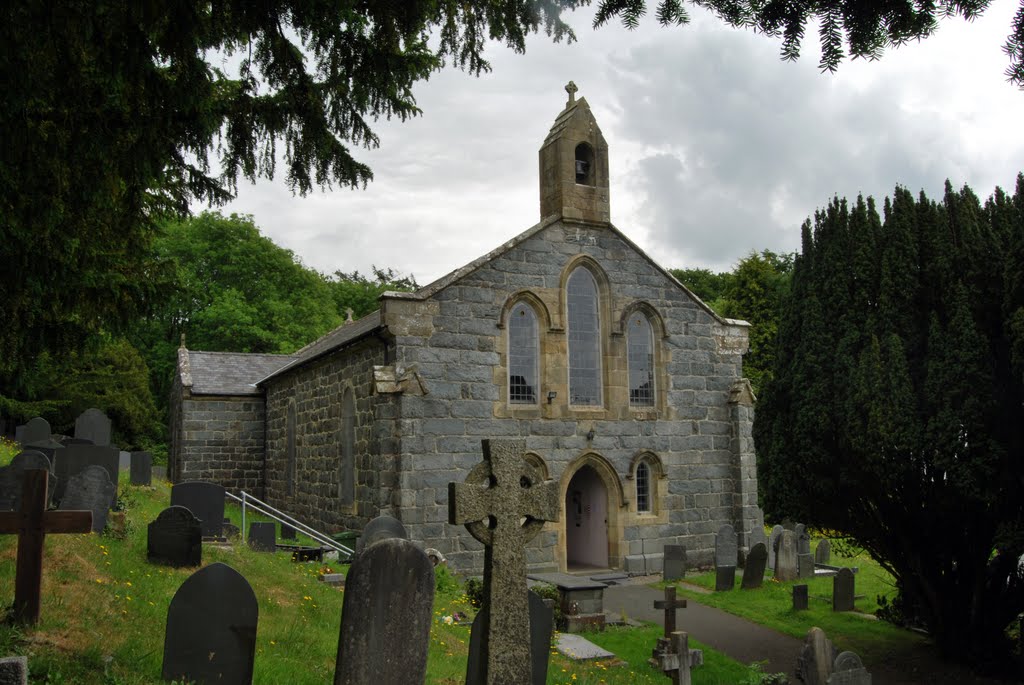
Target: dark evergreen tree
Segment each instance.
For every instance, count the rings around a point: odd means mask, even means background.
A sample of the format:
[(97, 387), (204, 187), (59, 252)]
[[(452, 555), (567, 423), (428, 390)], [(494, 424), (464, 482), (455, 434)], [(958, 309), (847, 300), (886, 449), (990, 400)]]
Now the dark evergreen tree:
[(768, 518), (787, 516), (847, 534), (897, 578), (902, 608), (925, 624), (946, 654), (985, 664), (1005, 654), (1007, 626), (1024, 610), (1024, 573), (1018, 561), (1024, 551), (1024, 354), (1024, 175), (1020, 175), (1012, 199), (999, 189), (983, 207), (969, 187), (955, 192), (948, 183), (941, 204), (898, 187), (879, 217), (871, 200), (859, 199), (852, 208), (837, 198), (803, 227), (803, 240), (780, 325), (774, 378), (761, 395), (754, 426), (763, 505)]

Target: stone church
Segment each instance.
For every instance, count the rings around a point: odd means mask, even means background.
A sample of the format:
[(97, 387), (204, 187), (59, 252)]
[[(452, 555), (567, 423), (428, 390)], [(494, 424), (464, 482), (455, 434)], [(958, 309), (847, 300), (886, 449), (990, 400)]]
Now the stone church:
[(569, 98), (539, 150), (540, 222), (496, 249), (413, 293), (384, 293), (378, 311), (336, 329), (290, 356), (199, 352), (181, 348), (172, 399), (170, 473), (171, 480), (208, 480), (251, 493), (324, 532), (359, 529), (382, 512), (401, 519), (415, 542), (441, 551), (458, 570), (482, 569), (483, 549), (463, 527), (447, 524), (448, 482), (461, 482), (481, 457), (482, 438), (524, 439), (529, 460), (560, 486), (561, 521), (548, 523), (527, 549), (527, 564), (534, 571), (614, 568), (637, 572), (664, 543), (686, 544), (691, 563), (710, 563), (718, 527), (731, 523), (747, 548), (749, 531), (762, 526), (752, 437), (753, 396), (740, 368), (749, 324), (719, 317), (610, 222), (608, 146), (588, 105), (569, 84)]

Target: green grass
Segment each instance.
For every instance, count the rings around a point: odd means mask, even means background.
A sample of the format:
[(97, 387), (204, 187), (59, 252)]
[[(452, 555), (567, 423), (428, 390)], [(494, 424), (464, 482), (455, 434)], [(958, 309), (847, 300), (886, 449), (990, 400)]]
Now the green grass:
[(8, 465), (12, 460), (21, 450), (21, 446), (17, 442), (8, 439), (4, 437), (0, 437), (0, 467)]

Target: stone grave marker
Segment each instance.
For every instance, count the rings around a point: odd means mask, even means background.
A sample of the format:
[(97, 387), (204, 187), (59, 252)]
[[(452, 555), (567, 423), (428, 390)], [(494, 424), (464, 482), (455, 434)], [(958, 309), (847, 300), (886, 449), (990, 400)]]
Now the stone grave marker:
[(334, 681), (334, 685), (361, 685), (369, 683), (423, 683), (425, 679), (435, 582), (433, 566), (423, 552), (412, 542), (399, 538), (387, 538), (365, 548), (354, 560), (347, 576)]
[(111, 503), (116, 498), (116, 489), (107, 472), (101, 465), (91, 465), (72, 476), (60, 504), (59, 510), (90, 510), (92, 514), (92, 532), (102, 533), (105, 527)]
[(131, 465), (131, 452), (121, 450), (119, 453), (119, 470), (129, 470)]
[(146, 451), (134, 451), (130, 453), (130, 481), (132, 485), (141, 486), (150, 486), (152, 482), (152, 456), (150, 452)]
[(164, 509), (153, 522), (148, 525), (147, 558), (149, 562), (177, 567), (192, 567), (201, 565), (202, 555), (202, 542), (201, 523), (188, 508), (174, 505)]
[(202, 529), (203, 538), (222, 538), (225, 496), (223, 486), (217, 484), (199, 481), (190, 481), (174, 485), (171, 490), (171, 505), (185, 506), (201, 521)]
[(797, 574), (799, 578), (810, 578), (814, 577), (814, 558), (812, 554), (797, 554)]
[(854, 611), (855, 578), (853, 572), (848, 568), (842, 568), (833, 579), (833, 595), (832, 599), (833, 611), (839, 612)]
[(747, 533), (746, 540), (747, 554), (752, 550), (755, 545), (762, 542), (767, 548), (768, 539), (765, 533), (763, 526), (755, 526)]
[(388, 515), (380, 515), (372, 520), (367, 524), (357, 542), (357, 553), (378, 541), (391, 538), (410, 539), (403, 524), (397, 519)]
[(794, 611), (803, 611), (808, 609), (808, 585), (794, 585), (792, 588), (792, 602)]
[(832, 674), (827, 681), (827, 685), (872, 685), (872, 677), (865, 668), (860, 658), (856, 653), (846, 651), (839, 654), (835, 661)]
[(35, 624), (39, 617), (41, 597), (42, 563), (45, 535), (49, 533), (89, 533), (92, 526), (92, 513), (88, 511), (46, 511), (48, 496), (47, 490), (48, 472), (40, 469), (24, 470), (21, 507), (18, 511), (0, 512), (0, 534), (15, 534), (19, 535), (15, 577), (15, 598), (13, 608), (13, 617), (17, 622)]
[(45, 443), (51, 441), (51, 429), (49, 423), (41, 417), (36, 417), (25, 423), (22, 439), (18, 441), (24, 446), (28, 446), (37, 443)]
[(20, 444), (24, 444), (25, 440), (25, 425), (23, 424), (21, 425), (17, 425), (15, 429), (15, 433), (14, 440)]
[(0, 685), (28, 685), (28, 663), (27, 656), (13, 656), (0, 658)]
[(768, 543), (768, 567), (774, 570), (777, 549), (779, 540), (784, 529), (781, 525), (775, 525), (772, 529)]
[(560, 508), (558, 485), (551, 481), (545, 482), (540, 471), (524, 459), (525, 441), (497, 441), (483, 440), (483, 461), (473, 467), (462, 484), (449, 483), (449, 524), (464, 524), (473, 537), (485, 545), (484, 574), (484, 601), (489, 610), (488, 619), (481, 636), (484, 682), (488, 684), (529, 682), (532, 664), (525, 557), (526, 543), (540, 532), (545, 522), (558, 520)]
[(686, 551), (686, 547), (682, 545), (664, 545), (663, 581), (673, 581), (685, 578), (687, 558)]
[(111, 506), (115, 504), (117, 488), (119, 484), (119, 451), (113, 447), (82, 444), (69, 444), (59, 451), (55, 458), (54, 468), (57, 479), (55, 501), (61, 502), (73, 477), (90, 466), (95, 465), (100, 466), (106, 470), (109, 478), (115, 489), (110, 502)]
[(252, 680), (258, 617), (257, 599), (251, 587), (244, 577), (232, 568), (222, 563), (214, 563), (195, 572), (180, 587), (172, 599), (168, 609), (163, 658), (162, 679), (167, 680), (186, 680), (199, 683), (235, 683), (248, 685)]
[(794, 531), (797, 537), (797, 554), (810, 554), (810, 535), (805, 525), (797, 523)]
[(660, 666), (665, 675), (669, 677), (674, 685), (691, 685), (690, 660), (688, 642), (688, 633), (680, 631), (674, 631), (670, 637), (671, 645), (671, 651), (664, 654), (660, 657)]
[(758, 542), (753, 547), (748, 554), (741, 585), (742, 589), (755, 589), (762, 586), (768, 555), (766, 546), (764, 542)]
[(716, 583), (715, 590), (720, 591), (732, 590), (735, 585), (735, 576), (738, 553), (738, 545), (737, 536), (731, 524), (724, 524), (719, 530), (716, 536), (715, 551)]
[(831, 544), (829, 539), (825, 538), (825, 539), (820, 540), (815, 550), (814, 559), (815, 563), (827, 565), (830, 563), (830, 556)]
[(91, 408), (86, 410), (76, 419), (74, 437), (91, 440), (94, 445), (101, 446), (110, 446), (111, 421), (100, 409)]
[(276, 524), (272, 521), (268, 522), (254, 522), (250, 523), (248, 538), (248, 544), (250, 548), (256, 551), (267, 552), (272, 552), (276, 551)]
[(784, 530), (779, 539), (778, 548), (776, 554), (776, 565), (774, 571), (774, 577), (781, 582), (785, 582), (793, 580), (798, 577), (797, 543), (795, 534), (792, 531)]
[(290, 525), (283, 522), (280, 525), (280, 538), (285, 539), (293, 540), (297, 539), (296, 533), (296, 529)]
[(820, 628), (814, 627), (808, 631), (805, 642), (797, 661), (796, 675), (806, 685), (827, 685), (837, 653), (835, 648)]
[(52, 474), (49, 459), (42, 453), (35, 450), (25, 450), (16, 455), (8, 466), (0, 468), (0, 510), (9, 511), (20, 510), (23, 484), (23, 473), (30, 469), (41, 469), (50, 472), (48, 478), (48, 492), (52, 492), (55, 486), (55, 478)]
[(795, 531), (796, 524), (790, 517), (785, 517), (782, 521), (781, 525), (784, 530)]
[[(547, 681), (547, 676), (552, 632), (554, 627), (553, 611), (536, 592), (529, 591), (529, 606), (531, 653), (531, 678), (529, 682), (533, 685), (544, 685)], [(477, 613), (471, 628), (466, 678), (465, 685), (483, 685), (484, 681), (483, 663), (481, 657), (482, 648), (481, 641), (483, 630), (482, 626), (488, 621), (487, 609), (485, 608)]]
[(664, 599), (655, 601), (653, 607), (657, 610), (663, 612), (663, 637), (659, 638), (652, 652), (651, 664), (660, 667), (664, 655), (672, 653), (672, 635), (676, 632), (677, 622), (677, 610), (687, 608), (687, 599), (677, 599), (675, 586), (664, 587)]

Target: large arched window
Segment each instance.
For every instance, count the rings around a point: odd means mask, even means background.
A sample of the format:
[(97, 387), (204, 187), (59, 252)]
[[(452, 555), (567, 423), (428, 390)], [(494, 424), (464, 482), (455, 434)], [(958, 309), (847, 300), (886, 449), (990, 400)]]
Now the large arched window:
[(508, 338), (508, 399), (511, 404), (534, 404), (538, 403), (539, 357), (538, 332), (537, 318), (533, 309), (526, 302), (519, 302), (510, 311), (507, 322)]
[(351, 388), (345, 388), (342, 405), (339, 470), (339, 499), (342, 505), (350, 505), (354, 502), (355, 479), (355, 439), (356, 417), (353, 392)]
[(286, 426), (286, 491), (287, 495), (291, 496), (295, 494), (295, 485), (297, 465), (296, 448), (296, 431), (297, 427), (296, 410), (294, 400), (290, 400), (287, 407)]
[(651, 500), (651, 471), (649, 465), (645, 460), (640, 460), (636, 467), (635, 476), (636, 493), (637, 513), (652, 513)]
[(595, 279), (588, 269), (580, 267), (573, 271), (567, 282), (567, 293), (569, 380), (570, 405), (579, 406), (600, 406), (602, 401), (601, 341), (598, 308), (598, 291)]
[(629, 384), (629, 403), (631, 407), (650, 407), (655, 405), (653, 330), (647, 317), (642, 312), (635, 312), (629, 316), (627, 336)]

